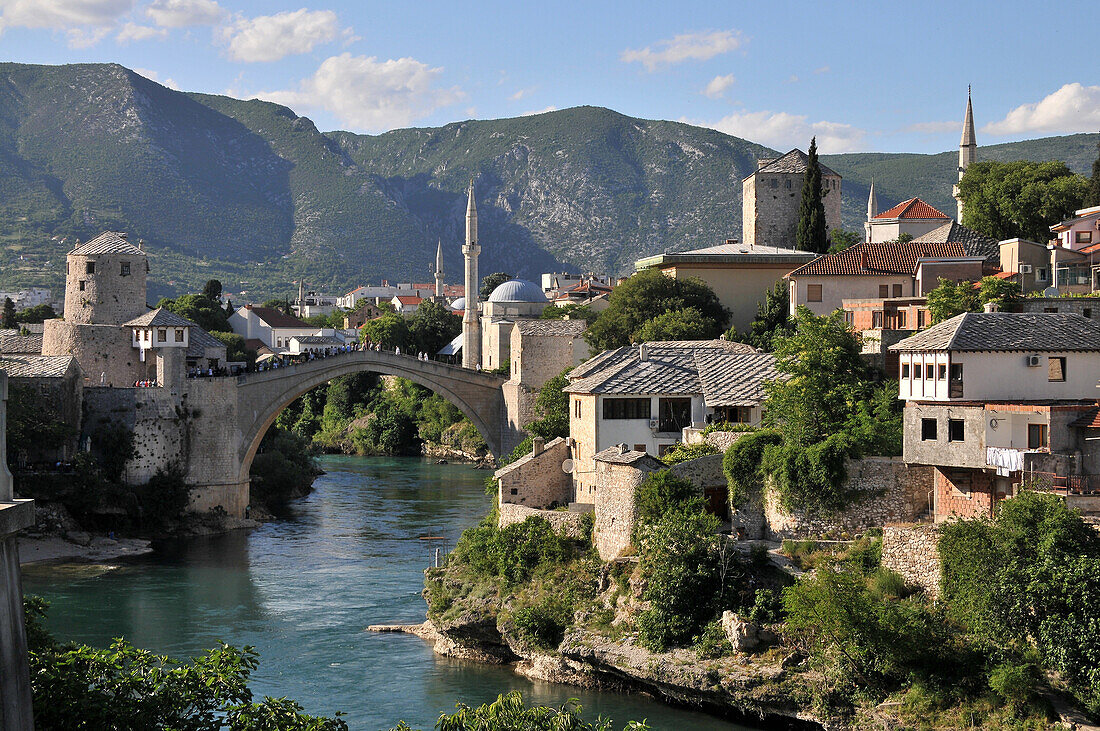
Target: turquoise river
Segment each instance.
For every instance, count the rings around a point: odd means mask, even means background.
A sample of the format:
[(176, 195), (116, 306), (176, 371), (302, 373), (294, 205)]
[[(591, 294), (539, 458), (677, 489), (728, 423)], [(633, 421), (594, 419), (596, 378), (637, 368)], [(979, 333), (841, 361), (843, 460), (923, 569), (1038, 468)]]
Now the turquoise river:
[[(294, 503), (290, 516), (252, 531), (164, 544), (153, 554), (106, 568), (74, 565), (28, 566), (24, 575), (25, 592), (44, 596), (51, 602), (50, 627), (58, 637), (103, 646), (121, 635), (139, 646), (176, 657), (189, 657), (219, 642), (256, 646), (262, 657), (251, 687), (259, 695), (294, 697), (312, 713), (344, 712), (352, 730), (388, 729), (403, 719), (414, 728), (431, 729), (439, 713), (453, 709), (456, 700), (478, 705), (514, 688), (539, 704), (562, 704), (569, 698), (580, 699), (586, 719), (602, 715), (622, 727), (629, 719), (648, 719), (653, 729), (744, 729), (697, 713), (673, 708), (644, 696), (586, 691), (571, 687), (529, 681), (504, 668), (437, 657), (426, 642), (414, 636), (367, 633), (366, 626), (377, 623), (414, 623), (423, 620), (422, 575), (438, 542), (452, 548), (462, 530), (475, 524), (491, 505), (482, 488), (485, 474), (464, 465), (436, 465), (419, 459), (325, 457), (314, 494)], [(425, 536), (443, 536), (442, 542), (420, 540)]]

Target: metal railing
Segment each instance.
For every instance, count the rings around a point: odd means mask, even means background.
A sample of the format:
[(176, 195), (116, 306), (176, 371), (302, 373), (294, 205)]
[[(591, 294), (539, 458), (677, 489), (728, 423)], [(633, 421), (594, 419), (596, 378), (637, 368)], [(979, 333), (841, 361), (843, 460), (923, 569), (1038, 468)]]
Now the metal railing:
[(1021, 476), (1023, 488), (1063, 495), (1079, 495), (1100, 494), (1100, 475), (1060, 475), (1048, 472), (1026, 471)]

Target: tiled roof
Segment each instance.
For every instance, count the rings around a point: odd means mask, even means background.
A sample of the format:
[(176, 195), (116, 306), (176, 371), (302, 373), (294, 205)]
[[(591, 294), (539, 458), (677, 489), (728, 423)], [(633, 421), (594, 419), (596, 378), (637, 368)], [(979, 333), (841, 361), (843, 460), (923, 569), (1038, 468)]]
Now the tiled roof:
[(396, 295), (395, 297), (401, 304), (405, 305), (420, 304), (424, 299), (418, 296), (402, 295)]
[(260, 338), (251, 338), (245, 340), (245, 347), (247, 350), (251, 350), (257, 353), (258, 355), (274, 353)]
[(1081, 428), (1100, 429), (1100, 408), (1094, 408), (1089, 410), (1077, 419), (1069, 423), (1068, 426), (1074, 428)]
[(9, 331), (0, 332), (0, 353), (40, 354), (42, 350), (43, 335), (39, 334), (35, 335), (17, 335), (18, 331), (13, 331), (17, 334), (8, 334)]
[(964, 313), (922, 331), (890, 347), (891, 351), (1015, 351), (1060, 352), (1100, 351), (1100, 323), (1075, 314), (1047, 313)]
[(999, 243), (994, 239), (979, 233), (954, 221), (951, 221), (927, 233), (913, 239), (911, 243), (923, 244), (928, 243), (932, 244), (955, 243), (961, 244), (966, 256), (984, 256), (990, 261), (999, 262)]
[(665, 463), (643, 451), (624, 451), (618, 444), (596, 453), (592, 458), (596, 461), (615, 464), (633, 465), (644, 462), (654, 469), (662, 469), (668, 467)]
[(915, 273), (918, 260), (928, 258), (967, 256), (964, 244), (956, 242), (939, 243), (929, 242), (920, 242), (915, 239), (908, 242), (861, 243), (837, 253), (823, 255), (789, 273), (787, 277), (802, 275), (859, 275), (882, 276), (911, 276)]
[(76, 255), (85, 255), (112, 254), (116, 253), (140, 256), (146, 256), (145, 252), (127, 240), (125, 234), (117, 232), (105, 232), (91, 240), (74, 248), (69, 254)]
[(552, 448), (564, 441), (560, 436), (545, 443), (544, 450), (537, 455), (531, 451), (505, 466), (495, 471), (493, 477), (498, 479), (537, 458), (547, 450)]
[(540, 320), (520, 320), (516, 321), (516, 327), (522, 335), (544, 336), (576, 337), (582, 335), (588, 324), (583, 320)]
[(194, 358), (206, 358), (206, 349), (215, 348), (227, 349), (225, 344), (203, 329), (196, 325), (191, 327), (189, 338), (187, 356)]
[(338, 346), (344, 344), (335, 337), (327, 336), (319, 336), (313, 335), (311, 336), (294, 336), (292, 339), (303, 345), (323, 345)]
[[(807, 154), (796, 148), (758, 168), (753, 174), (761, 172), (776, 173), (805, 173), (809, 163), (809, 159)], [(840, 177), (837, 173), (819, 162), (822, 174)]]
[(308, 328), (312, 326), (294, 317), (286, 314), (275, 308), (254, 306), (250, 308), (251, 312), (267, 325), (273, 328)]
[(893, 207), (874, 216), (875, 219), (941, 219), (948, 220), (948, 216), (936, 209), (919, 198), (912, 198), (898, 204)]
[(0, 356), (0, 369), (5, 370), (10, 378), (57, 378), (64, 377), (75, 362), (75, 358), (70, 356), (14, 355)]
[(757, 352), (744, 344), (715, 340), (711, 341), (659, 341), (645, 344), (647, 360), (641, 361), (638, 346), (625, 347), (599, 354), (570, 373), (571, 384), (564, 390), (576, 393), (661, 394), (702, 394), (708, 406), (757, 404), (762, 397), (762, 383), (776, 376), (773, 356)]
[(195, 323), (183, 317), (164, 308), (156, 308), (125, 323), (123, 327), (198, 327)]

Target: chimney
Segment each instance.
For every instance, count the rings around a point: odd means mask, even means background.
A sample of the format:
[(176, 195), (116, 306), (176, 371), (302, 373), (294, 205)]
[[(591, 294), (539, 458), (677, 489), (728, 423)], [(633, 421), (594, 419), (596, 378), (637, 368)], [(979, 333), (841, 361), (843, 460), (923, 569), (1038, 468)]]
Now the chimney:
[(732, 239), (726, 239), (725, 243), (728, 245), (734, 245), (738, 243), (738, 239), (734, 239), (730, 238)]
[(630, 451), (626, 443), (620, 443), (618, 446), (619, 452), (621, 455), (625, 455)]
[(250, 303), (249, 303), (245, 305), (245, 308), (248, 310), (252, 310), (253, 305)]
[(544, 438), (536, 436), (532, 440), (532, 450), (531, 452), (532, 456), (540, 454), (544, 451)]
[(648, 355), (646, 345), (645, 343), (640, 343), (638, 347), (639, 358), (640, 362), (646, 362), (648, 359)]
[(995, 302), (988, 302), (984, 304), (983, 309), (984, 313), (993, 313), (1000, 312), (1000, 304)]

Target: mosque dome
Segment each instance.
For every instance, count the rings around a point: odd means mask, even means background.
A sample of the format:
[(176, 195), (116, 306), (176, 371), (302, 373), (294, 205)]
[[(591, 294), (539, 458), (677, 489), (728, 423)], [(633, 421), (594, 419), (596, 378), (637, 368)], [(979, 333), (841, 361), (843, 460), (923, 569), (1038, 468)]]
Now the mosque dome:
[(489, 298), (489, 302), (496, 303), (514, 303), (518, 302), (529, 303), (548, 303), (547, 299), (539, 286), (529, 280), (513, 279), (504, 282), (494, 289)]
[(454, 311), (464, 311), (466, 308), (466, 297), (461, 297), (456, 299), (450, 303), (450, 308)]

